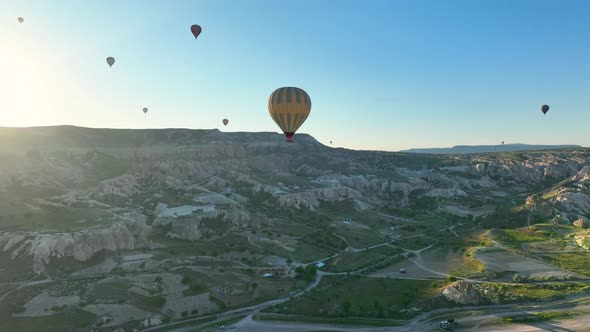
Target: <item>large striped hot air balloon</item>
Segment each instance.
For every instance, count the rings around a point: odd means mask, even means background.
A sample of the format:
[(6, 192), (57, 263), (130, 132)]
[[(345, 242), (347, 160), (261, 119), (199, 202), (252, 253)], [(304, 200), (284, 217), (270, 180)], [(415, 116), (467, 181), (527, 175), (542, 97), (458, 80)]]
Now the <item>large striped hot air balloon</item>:
[(308, 94), (302, 89), (294, 87), (281, 87), (283, 88), (276, 89), (270, 96), (268, 100), (268, 107), (269, 113), (273, 120), (281, 129), (284, 133), (287, 139), (287, 142), (291, 142), (294, 134), (304, 122), (307, 118), (311, 110), (311, 100)]

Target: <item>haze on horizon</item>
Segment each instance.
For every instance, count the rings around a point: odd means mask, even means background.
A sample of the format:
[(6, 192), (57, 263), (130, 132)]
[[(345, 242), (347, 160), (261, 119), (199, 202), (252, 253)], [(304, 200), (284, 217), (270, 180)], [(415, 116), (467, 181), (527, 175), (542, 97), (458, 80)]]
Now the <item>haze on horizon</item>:
[[(436, 1), (371, 1), (369, 5), (347, 0), (334, 7), (331, 3), (307, 0), (292, 4), (270, 0), (234, 1), (176, 1), (172, 4), (152, 1), (94, 1), (32, 1), (0, 2), (0, 126), (71, 125), (110, 128), (218, 128), (224, 131), (279, 131), (267, 112), (267, 97), (280, 86), (299, 86), (310, 94), (313, 104), (310, 116), (298, 132), (310, 134), (323, 143), (354, 149), (395, 150), (422, 147), (449, 147), (455, 145), (513, 143), (590, 145), (587, 126), (590, 122), (588, 88), (590, 45), (585, 42), (590, 31), (590, 22), (586, 17), (590, 4), (585, 1), (476, 1), (458, 0), (447, 4)], [(201, 36), (195, 41), (188, 28), (195, 23), (204, 27)], [(549, 104), (552, 110), (544, 117), (539, 110), (540, 104)], [(110, 55), (118, 62), (110, 69), (104, 61)], [(231, 120), (226, 128), (221, 123), (223, 117)], [(142, 113), (143, 106), (151, 109), (147, 116)], [(16, 20), (21, 15), (26, 20), (21, 25)]]

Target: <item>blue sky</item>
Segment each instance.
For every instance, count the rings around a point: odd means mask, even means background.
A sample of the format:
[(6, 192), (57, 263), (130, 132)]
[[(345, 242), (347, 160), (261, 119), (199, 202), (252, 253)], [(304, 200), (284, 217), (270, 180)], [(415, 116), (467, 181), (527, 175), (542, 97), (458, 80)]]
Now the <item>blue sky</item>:
[[(394, 150), (416, 147), (440, 147), (458, 144), (534, 143), (590, 145), (590, 26), (588, 1), (502, 0), (407, 1), (255, 0), (160, 1), (150, 0), (103, 1), (30, 0), (16, 1), (0, 0), (0, 87), (5, 96), (0, 99), (0, 126), (24, 126), (70, 124), (93, 127), (134, 128), (219, 128), (225, 131), (280, 131), (268, 115), (266, 100), (275, 87), (296, 86), (307, 90), (314, 104), (310, 116), (298, 132), (311, 134), (322, 142), (353, 149)], [(195, 23), (204, 27), (201, 36), (195, 41), (188, 28)], [(544, 102), (552, 107), (544, 117), (538, 108)], [(116, 64), (110, 69), (104, 60), (108, 56), (116, 57)], [(228, 128), (221, 125), (222, 118), (230, 118)], [(146, 117), (141, 111), (144, 106), (151, 110)], [(26, 19), (22, 25), (17, 22), (18, 15)]]

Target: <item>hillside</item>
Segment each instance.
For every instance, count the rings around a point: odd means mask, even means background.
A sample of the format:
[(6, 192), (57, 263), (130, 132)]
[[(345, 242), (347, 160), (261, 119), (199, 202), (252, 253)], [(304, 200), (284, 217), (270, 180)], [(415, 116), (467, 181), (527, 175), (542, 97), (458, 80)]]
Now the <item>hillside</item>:
[(475, 145), (471, 146), (467, 145), (460, 145), (449, 148), (418, 148), (399, 151), (401, 152), (435, 154), (453, 154), (476, 153), (503, 152), (525, 151), (546, 150), (564, 149), (573, 148), (580, 148), (580, 145), (538, 145), (516, 144), (500, 144), (496, 145)]
[[(161, 326), (165, 330), (175, 322), (197, 326), (206, 324), (198, 318), (214, 319), (214, 324), (259, 328), (262, 321), (241, 318), (257, 310), (268, 319), (291, 319), (296, 316), (308, 322), (352, 324), (361, 317), (367, 325), (406, 325), (433, 310), (448, 314), (465, 304), (483, 306), (544, 301), (546, 306), (567, 296), (588, 296), (590, 218), (590, 150), (584, 148), (457, 155), (445, 155), (358, 151), (326, 147), (307, 135), (296, 135), (294, 144), (286, 144), (282, 135), (271, 133), (224, 133), (217, 130), (164, 129), (148, 130), (96, 129), (63, 126), (32, 128), (0, 128), (0, 330), (54, 331), (115, 331)], [(313, 265), (318, 260), (326, 264), (317, 270)]]

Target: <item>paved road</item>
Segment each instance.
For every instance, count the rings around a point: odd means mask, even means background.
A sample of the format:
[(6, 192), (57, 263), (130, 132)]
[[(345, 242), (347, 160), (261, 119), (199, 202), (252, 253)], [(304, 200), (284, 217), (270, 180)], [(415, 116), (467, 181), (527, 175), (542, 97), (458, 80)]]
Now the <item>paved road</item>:
[[(565, 300), (525, 305), (526, 306), (506, 305), (474, 306), (446, 309), (439, 309), (420, 315), (403, 326), (385, 327), (344, 326), (338, 325), (314, 323), (300, 323), (284, 321), (267, 321), (253, 320), (251, 315), (227, 328), (232, 330), (248, 332), (295, 331), (349, 331), (370, 332), (393, 331), (407, 332), (422, 331), (437, 331), (439, 322), (447, 317), (456, 317), (456, 315), (468, 315), (457, 319), (458, 324), (455, 331), (500, 331), (523, 332), (551, 331), (556, 332), (577, 332), (590, 331), (590, 298), (579, 298), (573, 297)], [(501, 318), (519, 316), (542, 312), (557, 311), (567, 311), (584, 312), (575, 318), (558, 321), (551, 321), (523, 324), (498, 324)]]

